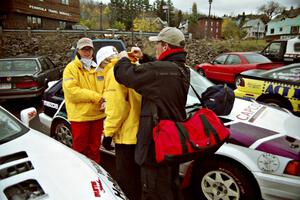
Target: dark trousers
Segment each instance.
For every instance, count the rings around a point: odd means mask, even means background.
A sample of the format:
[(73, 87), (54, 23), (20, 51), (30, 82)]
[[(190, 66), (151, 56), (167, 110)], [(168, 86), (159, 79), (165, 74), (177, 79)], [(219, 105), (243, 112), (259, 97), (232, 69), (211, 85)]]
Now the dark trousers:
[(180, 187), (179, 170), (179, 165), (165, 166), (158, 166), (142, 165), (141, 168), (141, 173), (142, 195), (142, 200), (182, 200), (183, 198)]
[(116, 162), (116, 178), (119, 185), (125, 194), (129, 199), (130, 200), (140, 200), (141, 194), (140, 189), (141, 191), (140, 176), (140, 168), (135, 162), (134, 157), (135, 149), (135, 145), (119, 144), (115, 144)]

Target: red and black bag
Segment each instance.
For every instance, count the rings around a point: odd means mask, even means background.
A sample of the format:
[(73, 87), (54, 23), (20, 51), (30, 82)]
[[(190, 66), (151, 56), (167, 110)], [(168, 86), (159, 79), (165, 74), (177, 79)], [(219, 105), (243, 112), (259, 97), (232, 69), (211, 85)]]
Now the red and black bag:
[[(214, 112), (208, 108), (199, 108), (193, 115), (183, 122), (177, 122), (170, 120), (166, 120), (162, 119), (156, 120), (156, 125), (153, 129), (153, 138), (155, 146), (155, 155), (157, 163), (178, 163), (185, 162), (210, 155), (217, 151), (230, 135), (229, 131)], [(184, 79), (191, 87), (198, 99), (199, 99), (200, 105), (203, 105), (201, 98), (185, 76), (183, 72), (179, 69), (183, 75)], [(155, 106), (154, 109), (155, 118), (157, 119), (157, 109)]]
[(153, 137), (155, 145), (155, 151), (156, 161), (159, 163), (173, 163), (171, 162), (179, 163), (189, 161), (194, 159), (212, 154), (222, 145), (229, 136), (229, 131), (223, 124), (217, 116), (212, 110), (205, 108), (201, 108), (193, 114), (190, 118), (183, 122), (175, 122), (171, 120), (160, 120), (153, 130)]

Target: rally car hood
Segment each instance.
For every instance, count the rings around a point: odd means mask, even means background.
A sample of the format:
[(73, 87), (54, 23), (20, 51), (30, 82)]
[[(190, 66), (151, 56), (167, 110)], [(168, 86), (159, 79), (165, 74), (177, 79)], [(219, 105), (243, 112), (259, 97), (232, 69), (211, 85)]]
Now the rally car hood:
[[(299, 133), (300, 125), (300, 118), (287, 111), (260, 103), (253, 101), (254, 102), (244, 100), (242, 99), (236, 98), (234, 103), (233, 108), (230, 114), (225, 116), (218, 116), (227, 124), (231, 124), (240, 122), (259, 127), (266, 129), (295, 138), (300, 140), (300, 131)], [(186, 107), (187, 112), (191, 111), (190, 105), (199, 105), (199, 101), (196, 97), (189, 95)]]
[[(107, 172), (100, 166), (93, 163), (85, 157), (77, 153), (71, 149), (48, 137), (38, 132), (31, 129), (29, 132), (9, 142), (4, 143), (0, 147), (0, 152), (1, 164), (0, 168), (1, 176), (6, 177), (1, 180), (0, 189), (5, 192), (9, 192), (9, 188), (22, 186), (29, 185), (35, 185), (35, 191), (32, 191), (33, 195), (39, 194), (47, 199), (62, 199), (66, 200), (85, 199), (101, 199), (105, 200), (120, 199), (125, 199), (124, 195), (117, 184), (113, 180)], [(8, 161), (2, 162), (6, 157), (10, 157)], [(5, 199), (7, 198), (1, 197), (2, 193), (0, 199)]]
[(287, 111), (277, 108), (256, 102), (248, 101), (236, 98), (234, 104), (233, 108), (230, 114), (226, 116), (220, 116), (223, 118), (228, 119), (231, 123), (242, 122), (251, 125), (263, 128), (269, 130), (295, 138), (300, 140), (300, 131), (299, 133), (300, 125), (300, 118)]

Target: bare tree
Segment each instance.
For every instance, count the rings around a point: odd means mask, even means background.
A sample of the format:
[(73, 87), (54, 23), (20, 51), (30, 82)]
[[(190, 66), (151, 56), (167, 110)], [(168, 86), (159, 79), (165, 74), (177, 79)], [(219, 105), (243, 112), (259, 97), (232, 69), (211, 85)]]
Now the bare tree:
[(270, 1), (265, 4), (259, 7), (258, 10), (261, 13), (266, 14), (270, 21), (275, 15), (282, 13), (285, 9), (285, 7), (280, 5), (280, 4), (274, 1)]

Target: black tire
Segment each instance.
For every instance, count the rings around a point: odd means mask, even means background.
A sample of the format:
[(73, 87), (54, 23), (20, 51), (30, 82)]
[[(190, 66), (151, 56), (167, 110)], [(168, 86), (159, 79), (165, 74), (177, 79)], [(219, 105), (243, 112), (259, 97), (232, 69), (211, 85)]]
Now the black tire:
[(204, 72), (203, 69), (199, 68), (201, 69), (198, 69), (197, 71), (201, 76), (206, 77)]
[(54, 121), (51, 127), (51, 131), (50, 136), (56, 140), (64, 144), (69, 147), (73, 146), (72, 145), (72, 138), (71, 127), (69, 122), (63, 119), (59, 119), (55, 121)]
[(239, 86), (242, 79), (242, 76), (238, 75), (235, 77), (235, 88), (237, 88)]
[(207, 160), (203, 160), (195, 165), (194, 169), (193, 184), (193, 191), (196, 196), (196, 200), (209, 199), (207, 200), (220, 199), (227, 199), (236, 200), (241, 199), (246, 200), (261, 199), (259, 190), (257, 184), (254, 179), (252, 175), (244, 167), (240, 166), (234, 162), (225, 160), (220, 158), (214, 158)]
[(293, 112), (292, 107), (290, 103), (286, 98), (282, 97), (283, 98), (279, 98), (273, 97), (275, 98), (266, 98), (262, 100), (261, 101), (267, 104), (275, 107), (279, 107), (287, 109), (292, 112)]

